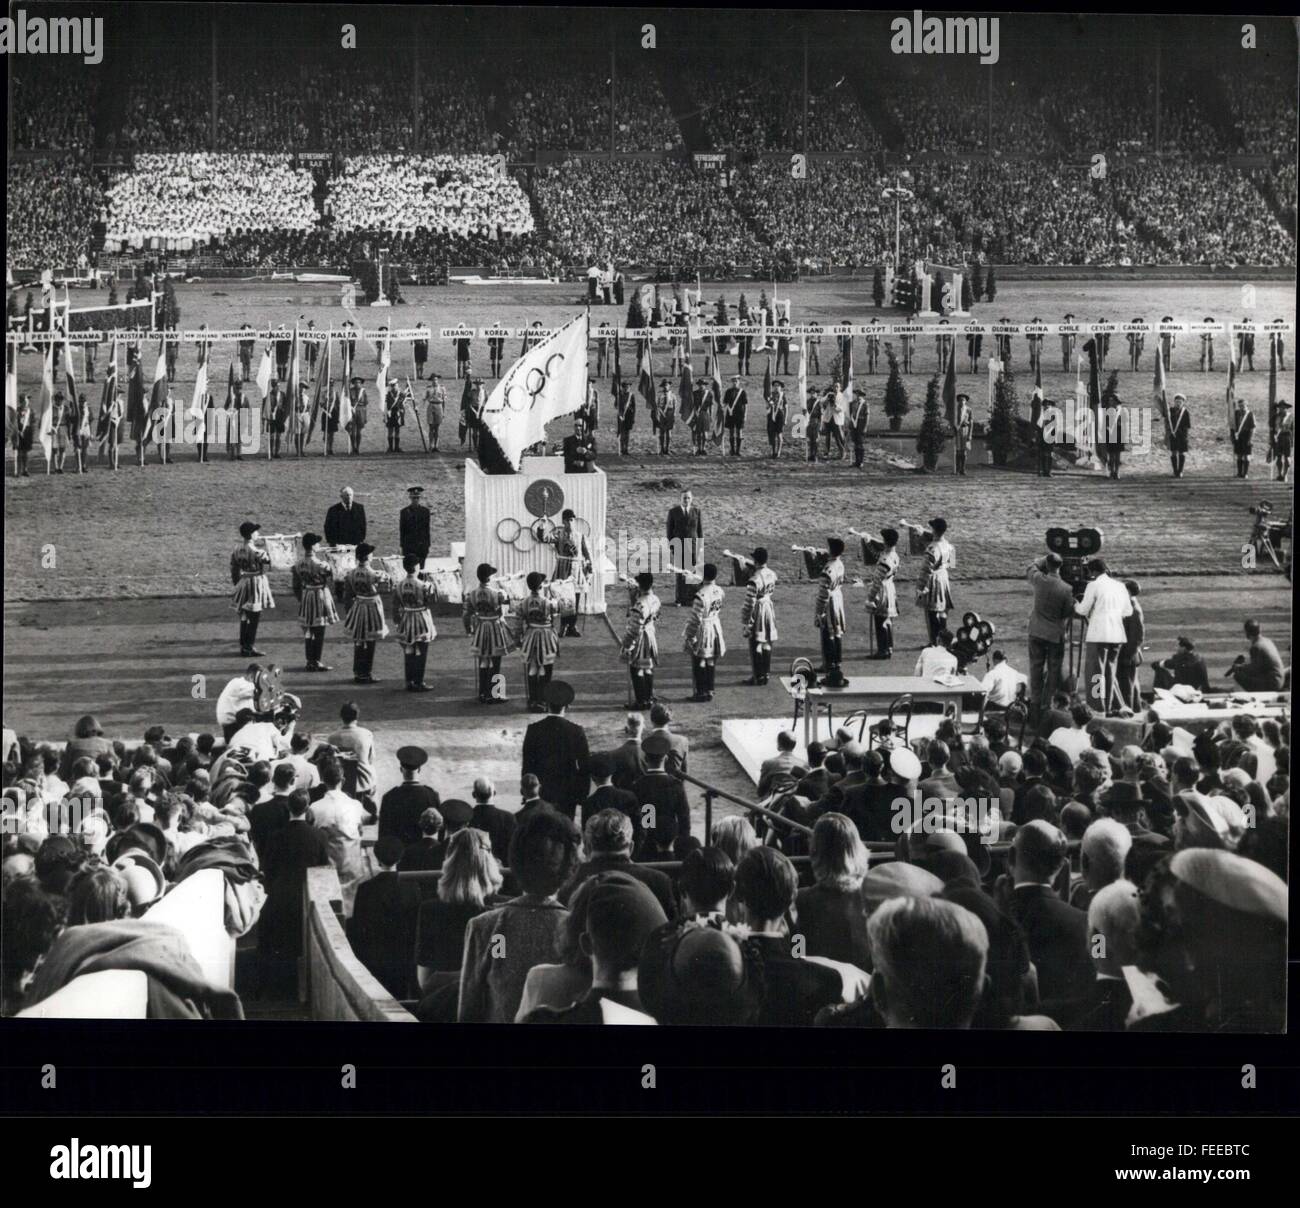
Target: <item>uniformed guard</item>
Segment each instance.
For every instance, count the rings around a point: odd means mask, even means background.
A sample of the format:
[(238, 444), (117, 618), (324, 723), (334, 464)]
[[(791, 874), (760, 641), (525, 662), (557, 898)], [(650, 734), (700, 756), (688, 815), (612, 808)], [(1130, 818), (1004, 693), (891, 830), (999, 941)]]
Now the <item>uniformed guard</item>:
[[(1104, 371), (1110, 347), (1110, 334), (1106, 332), (1100, 332), (1094, 337), (1097, 350), (1099, 369)], [(1104, 316), (1098, 319), (1098, 325), (1107, 324), (1107, 320)]]
[(588, 432), (593, 433), (598, 429), (599, 419), (599, 395), (594, 379), (589, 376), (587, 386), (585, 405), (579, 409), (578, 413), (583, 418)]
[(308, 532), (302, 536), (303, 553), (293, 567), (292, 580), (294, 593), (299, 602), (298, 616), (304, 635), (306, 658), (305, 670), (309, 672), (324, 672), (332, 669), (322, 663), (326, 627), (338, 623), (339, 619), (331, 588), (333, 573), (329, 563), (316, 555), (315, 548), (322, 540), (319, 534)]
[(343, 626), (354, 642), (353, 668), (354, 682), (367, 684), (379, 682), (373, 674), (374, 659), (378, 641), (386, 637), (389, 631), (385, 619), (381, 591), (389, 585), (389, 576), (373, 568), (370, 561), (374, 546), (364, 541), (355, 547), (356, 567), (345, 576), (351, 601)]
[(657, 400), (655, 424), (657, 430), (660, 455), (668, 455), (670, 451), (671, 434), (675, 423), (676, 414), (675, 393), (670, 388), (666, 379), (660, 382)]
[[(738, 374), (743, 375), (750, 373), (750, 360), (752, 353), (753, 337), (749, 335), (740, 335), (737, 342)], [(737, 308), (737, 317), (738, 325), (744, 327), (750, 326), (754, 321), (744, 294), (740, 293)]]
[(705, 563), (702, 569), (702, 583), (693, 601), (691, 614), (687, 621), (683, 635), (684, 648), (692, 657), (694, 692), (692, 699), (698, 703), (713, 700), (717, 660), (725, 656), (726, 648), (721, 619), (721, 612), (726, 593), (717, 583), (717, 566), (712, 563)]
[(305, 381), (299, 381), (297, 397), (292, 418), (292, 428), (296, 456), (301, 457), (305, 454), (306, 443), (311, 421), (311, 397), (308, 385)]
[[(1127, 334), (1130, 359), (1130, 370), (1136, 372), (1139, 368), (1141, 356), (1143, 351), (1145, 338), (1143, 333), (1134, 331)], [(1136, 317), (1131, 321), (1135, 324), (1143, 322), (1142, 317)]]
[(608, 321), (602, 321), (597, 330), (597, 365), (596, 374), (603, 379), (612, 368), (612, 329)]
[[(1159, 335), (1159, 344), (1166, 372), (1170, 371), (1172, 350), (1176, 347), (1176, 333), (1167, 330)], [(1173, 318), (1170, 314), (1162, 317), (1161, 323), (1173, 323)]]
[[(940, 334), (935, 337), (936, 362), (940, 373), (944, 371), (948, 363), (948, 359), (955, 351), (955, 336), (948, 334)], [(950, 320), (943, 318), (939, 320), (939, 327), (950, 327)]]
[(977, 372), (982, 349), (982, 334), (973, 333), (967, 335), (968, 371), (973, 374)]
[(956, 397), (956, 414), (954, 422), (954, 441), (956, 472), (961, 476), (965, 476), (968, 453), (973, 439), (973, 413), (969, 404), (969, 396), (960, 392)]
[[(1254, 333), (1242, 331), (1237, 333), (1237, 361), (1239, 370), (1243, 368), (1243, 363), (1250, 371), (1254, 372), (1253, 357), (1255, 345)], [(1241, 322), (1246, 323), (1250, 321), (1247, 317)]]
[(849, 407), (847, 423), (848, 433), (852, 441), (854, 453), (853, 463), (855, 467), (861, 469), (864, 463), (865, 453), (865, 438), (869, 422), (869, 405), (865, 396), (856, 392)]
[(621, 656), (628, 664), (633, 699), (627, 707), (634, 710), (644, 710), (656, 703), (653, 692), (655, 668), (658, 660), (656, 621), (662, 605), (653, 588), (653, 575), (647, 571), (636, 575), (636, 592), (629, 609), (625, 631), (621, 647)]
[(398, 388), (396, 383), (389, 383), (385, 402), (385, 421), (387, 433), (387, 452), (392, 453), (401, 453), (400, 442), (401, 431), (405, 424), (406, 412), (405, 398)]
[(1236, 400), (1232, 419), (1231, 434), (1235, 463), (1235, 476), (1242, 479), (1247, 478), (1253, 449), (1253, 438), (1255, 427), (1255, 419), (1246, 400), (1239, 396)]
[(947, 613), (954, 607), (949, 575), (956, 565), (955, 550), (946, 537), (947, 523), (942, 517), (930, 521), (931, 538), (925, 552), (925, 562), (918, 586), (918, 601), (926, 613), (930, 644), (934, 643), (937, 634), (946, 627)]
[[(903, 333), (900, 338), (903, 364), (902, 372), (911, 374), (912, 370), (912, 362), (915, 349), (916, 335), (909, 333)], [(915, 322), (917, 316), (913, 313), (909, 318), (909, 323)]]
[(877, 372), (877, 366), (881, 344), (881, 337), (879, 320), (873, 317), (868, 325), (870, 329), (865, 336), (865, 344), (867, 368), (867, 373), (873, 375)]
[(164, 347), (166, 378), (169, 383), (174, 383), (176, 378), (176, 370), (179, 345), (179, 339), (174, 333), (174, 327), (169, 329), (169, 334), (164, 337)]
[(439, 434), (445, 411), (446, 401), (446, 390), (438, 374), (433, 373), (425, 395), (427, 436), (430, 451), (439, 451)]
[(414, 556), (403, 557), (404, 577), (394, 589), (394, 603), (398, 640), (404, 650), (406, 690), (411, 691), (428, 691), (429, 687), (424, 679), (429, 646), (437, 635), (430, 607), (433, 601), (433, 586), (419, 577), (420, 563)]
[(61, 475), (64, 471), (64, 463), (69, 440), (67, 424), (69, 413), (68, 404), (63, 391), (56, 391), (49, 412), (49, 420), (51, 428), (51, 447), (54, 472)]
[(893, 642), (892, 621), (898, 615), (896, 583), (896, 576), (900, 561), (897, 546), (900, 535), (897, 529), (883, 528), (880, 535), (885, 549), (879, 556), (874, 568), (874, 574), (867, 594), (866, 609), (872, 618), (875, 630), (877, 659), (888, 660), (892, 658)]
[(1294, 440), (1294, 422), (1291, 405), (1286, 399), (1280, 399), (1277, 404), (1277, 424), (1274, 440), (1274, 454), (1276, 470), (1276, 480), (1282, 482), (1287, 481), (1291, 465)]
[[(1271, 333), (1271, 338), (1276, 349), (1278, 368), (1280, 372), (1285, 372), (1286, 368), (1285, 361), (1285, 339), (1284, 334), (1281, 330)], [(1280, 316), (1273, 321), (1278, 324), (1282, 324), (1284, 321)]]
[[(241, 380), (245, 382), (249, 381), (251, 370), (251, 361), (255, 346), (255, 340), (251, 338), (241, 338), (238, 343), (238, 352), (241, 369)], [(250, 332), (254, 329), (246, 322), (240, 325), (240, 332)]]
[(350, 455), (359, 456), (362, 435), (368, 416), (368, 401), (362, 377), (352, 377), (349, 384), (349, 399), (351, 415), (346, 425), (350, 446)]
[(458, 378), (468, 378), (470, 374), (470, 351), (471, 339), (464, 323), (457, 323), (457, 329), (466, 329), (467, 335), (459, 335), (454, 339), (456, 364)]
[(1181, 478), (1184, 472), (1186, 455), (1189, 450), (1191, 425), (1190, 414), (1187, 408), (1185, 395), (1176, 393), (1168, 418), (1168, 438), (1172, 469), (1174, 478)]
[[(490, 366), (490, 372), (494, 378), (500, 378), (502, 369), (505, 339), (501, 336), (489, 338), (488, 343)], [(499, 320), (494, 325), (498, 330), (503, 327)], [(466, 368), (468, 372), (468, 362)]]
[(485, 562), (476, 568), (477, 586), (463, 594), (463, 617), (465, 629), (469, 637), (478, 672), (478, 701), (487, 704), (505, 700), (504, 694), (493, 696), (494, 679), (500, 674), (502, 657), (511, 649), (512, 643), (503, 618), (509, 598), (504, 590), (490, 583), (491, 578), (497, 573), (496, 568)]
[(1113, 393), (1109, 393), (1102, 397), (1102, 413), (1099, 419), (1100, 430), (1097, 434), (1096, 443), (1098, 451), (1111, 479), (1119, 480), (1120, 474), (1124, 436), (1123, 429), (1123, 416), (1121, 400)]
[(743, 635), (749, 643), (752, 675), (746, 683), (752, 686), (766, 685), (770, 674), (772, 647), (778, 637), (773, 596), (778, 577), (768, 565), (768, 550), (758, 546), (751, 555), (755, 567), (749, 578), (741, 619)]
[(414, 326), (423, 333), (419, 338), (412, 339), (412, 348), (417, 380), (423, 380), (425, 367), (428, 359), (429, 344), (427, 323), (420, 321)]
[[(1076, 336), (1072, 333), (1060, 333), (1060, 341), (1062, 364), (1062, 372), (1069, 373), (1073, 367)], [(1066, 313), (1061, 321), (1068, 324), (1074, 321), (1073, 313)]]
[(306, 333), (314, 333), (314, 319), (307, 321), (304, 336), (301, 342), (307, 372), (310, 379), (315, 377), (319, 347), (316, 340)]
[(270, 442), (270, 457), (277, 460), (281, 455), (281, 441), (288, 422), (288, 409), (285, 398), (285, 392), (279, 381), (273, 380), (263, 405)]
[[(107, 444), (111, 469), (116, 472), (119, 468), (121, 429), (124, 416), (124, 406), (121, 393), (115, 390), (108, 406), (100, 418), (100, 427), (101, 437)], [(26, 456), (22, 460), (22, 471), (26, 474)], [(26, 449), (30, 450), (30, 428)]]
[[(35, 440), (36, 422), (29, 395), (23, 394), (11, 422), (11, 440), (15, 453), (15, 475), (21, 477), (30, 477), (28, 461)], [(116, 453), (116, 444), (113, 448), (113, 468), (117, 470)], [(115, 394), (114, 399), (120, 409), (120, 402)]]
[(789, 332), (790, 324), (787, 316), (782, 315), (776, 325), (777, 339), (776, 372), (789, 374), (790, 336)]
[(154, 441), (159, 454), (159, 465), (165, 465), (170, 463), (170, 451), (176, 402), (169, 389), (159, 400), (150, 417)]
[(766, 401), (767, 413), (766, 417), (767, 435), (769, 443), (770, 455), (773, 459), (779, 459), (782, 453), (785, 428), (788, 414), (788, 404), (784, 382), (778, 378), (773, 384), (771, 394)]
[(843, 685), (844, 679), (841, 669), (842, 657), (842, 641), (846, 626), (842, 587), (845, 579), (845, 570), (842, 560), (844, 541), (836, 536), (828, 539), (828, 558), (821, 573), (814, 613), (814, 625), (819, 630), (826, 683), (835, 686)]
[(591, 576), (593, 568), (592, 556), (584, 535), (575, 528), (576, 516), (573, 510), (565, 508), (561, 514), (561, 523), (548, 538), (555, 548), (556, 561), (551, 580), (558, 582), (572, 580), (574, 587), (575, 611), (563, 615), (561, 636), (572, 637), (582, 637), (576, 626), (576, 610), (578, 597), (582, 594)]
[(285, 324), (281, 322), (276, 329), (276, 337), (274, 341), (274, 356), (276, 368), (276, 379), (282, 382), (287, 380), (289, 359), (292, 342)]
[(821, 324), (814, 322), (808, 325), (813, 330), (804, 337), (803, 346), (804, 350), (803, 354), (808, 358), (808, 372), (815, 375), (820, 375), (819, 349), (822, 337), (820, 333), (824, 330)]
[(408, 487), (408, 504), (399, 514), (400, 551), (403, 557), (416, 557), (422, 567), (431, 547), (431, 512), (422, 502), (423, 486)]
[(91, 432), (91, 415), (86, 395), (82, 392), (78, 397), (78, 405), (69, 417), (70, 422), (73, 426), (71, 430), (72, 441), (77, 461), (77, 473), (82, 474), (87, 473)]
[(553, 622), (559, 611), (557, 601), (542, 593), (547, 577), (539, 571), (529, 573), (526, 580), (529, 593), (520, 608), (523, 626), (520, 648), (525, 662), (527, 690), (527, 706), (529, 711), (542, 713), (547, 711), (544, 692), (552, 677), (559, 646)]
[(240, 614), (240, 654), (244, 656), (260, 656), (264, 653), (254, 646), (262, 612), (274, 608), (275, 604), (269, 582), (270, 556), (260, 538), (260, 525), (249, 520), (240, 525), (239, 532), (242, 543), (231, 555), (230, 572), (234, 589), (231, 606)]
[(636, 411), (635, 397), (629, 385), (619, 378), (616, 383), (615, 401), (616, 413), (616, 423), (620, 456), (627, 456), (630, 451), (630, 437), (635, 423)]
[(714, 429), (716, 409), (716, 388), (711, 378), (701, 378), (696, 381), (693, 388), (693, 406), (690, 423), (695, 456), (707, 455), (709, 439)]
[[(730, 386), (722, 398), (724, 424), (728, 437), (730, 456), (741, 456), (743, 436), (747, 406), (747, 392), (742, 384), (742, 377), (738, 374), (732, 377)], [(748, 353), (743, 360), (748, 364)]]
[[(1033, 332), (1026, 336), (1029, 347), (1029, 361), (1030, 371), (1036, 375), (1041, 358), (1044, 338), (1041, 333)], [(1030, 321), (1031, 325), (1037, 325), (1042, 321), (1035, 315)]]
[[(1005, 365), (1011, 358), (1012, 354), (1011, 335), (1005, 332), (1000, 332), (994, 335), (996, 355)], [(1011, 322), (1005, 315), (998, 320), (998, 325), (1005, 325)]]
[(230, 397), (225, 405), (226, 417), (226, 437), (228, 460), (242, 460), (242, 449), (251, 421), (251, 413), (248, 401), (243, 392), (242, 383), (236, 380), (230, 393)]
[[(1211, 331), (1201, 333), (1200, 372), (1214, 372), (1214, 336)], [(1212, 316), (1206, 316), (1205, 322), (1210, 323), (1215, 321)]]

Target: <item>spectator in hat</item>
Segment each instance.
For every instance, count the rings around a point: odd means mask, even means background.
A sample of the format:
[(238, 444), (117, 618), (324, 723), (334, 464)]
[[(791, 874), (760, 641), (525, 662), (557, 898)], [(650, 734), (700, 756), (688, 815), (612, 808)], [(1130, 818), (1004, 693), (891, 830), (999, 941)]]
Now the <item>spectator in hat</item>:
[(515, 816), (493, 804), (495, 789), (493, 782), (484, 776), (475, 779), (471, 791), (473, 806), (469, 825), (487, 834), (490, 839), (493, 856), (499, 861), (506, 860), (515, 825)]
[(702, 925), (697, 921), (686, 921), (663, 928), (647, 939), (640, 958), (638, 970), (638, 992), (644, 1007), (662, 1025), (710, 1026), (745, 1025), (758, 1023), (764, 1002), (762, 978), (763, 963), (755, 947), (714, 922)]
[(1030, 953), (1038, 972), (1040, 995), (1044, 1001), (1071, 997), (1085, 987), (1091, 976), (1086, 948), (1087, 930), (1086, 915), (1061, 899), (1052, 887), (1067, 858), (1066, 839), (1058, 828), (1042, 820), (1032, 820), (1019, 827), (1013, 840), (1011, 876), (999, 882), (1000, 905), (1025, 931)]
[(640, 814), (635, 794), (630, 791), (617, 788), (613, 783), (614, 765), (612, 755), (597, 753), (591, 757), (589, 769), (596, 788), (581, 806), (581, 821), (584, 831), (588, 821), (597, 813), (604, 809), (615, 809), (627, 816), (633, 828), (633, 847), (640, 841)]
[(868, 928), (874, 971), (871, 983), (871, 999), (888, 1028), (970, 1028), (983, 990), (989, 942), (983, 923), (968, 910), (951, 902), (930, 898), (902, 897), (884, 903), (871, 917)]
[(599, 811), (588, 820), (583, 831), (583, 848), (586, 859), (578, 868), (573, 877), (558, 893), (559, 900), (567, 905), (585, 881), (608, 871), (624, 872), (650, 890), (663, 909), (666, 916), (672, 916), (675, 912), (672, 881), (664, 872), (633, 863), (633, 827), (630, 819), (622, 810), (607, 808)]
[(1128, 1025), (1133, 1031), (1276, 1032), (1285, 1028), (1286, 941), (1288, 898), (1286, 883), (1259, 863), (1227, 851), (1196, 848), (1175, 853), (1162, 877), (1152, 877), (1142, 900), (1142, 919), (1138, 930), (1139, 966), (1158, 975), (1176, 1006), (1170, 1011), (1145, 1016)]
[(466, 929), (457, 1017), (460, 1022), (511, 1022), (515, 1017), (528, 971), (534, 964), (557, 961), (560, 949), (560, 934), (567, 912), (556, 895), (577, 869), (580, 836), (573, 822), (552, 810), (536, 809), (519, 821), (510, 848), (509, 865), (521, 891), (520, 896), (471, 920)]
[(440, 796), (435, 790), (419, 781), (420, 770), (428, 761), (428, 753), (423, 747), (408, 745), (398, 749), (396, 755), (403, 781), (387, 792), (381, 799), (378, 826), (378, 837), (394, 834), (406, 845), (418, 842), (422, 836), (418, 820), (426, 809), (440, 807)]
[(567, 1009), (540, 1007), (525, 1018), (524, 1022), (537, 1023), (599, 1024), (605, 1022), (605, 1003), (611, 1002), (640, 1013), (643, 1009), (637, 990), (637, 974), (642, 948), (648, 937), (668, 920), (665, 912), (653, 894), (624, 871), (601, 873), (587, 881), (578, 892), (587, 921), (579, 943), (592, 960), (592, 978), (589, 992)]
[(1129, 832), (1132, 842), (1124, 867), (1126, 877), (1138, 884), (1143, 884), (1150, 869), (1170, 848), (1170, 839), (1152, 830), (1139, 787), (1127, 779), (1112, 784), (1102, 797), (1100, 808), (1103, 815), (1120, 823)]
[(758, 1022), (765, 1025), (788, 1026), (811, 1024), (820, 1008), (841, 1000), (843, 994), (841, 976), (833, 969), (793, 955), (785, 919), (794, 901), (797, 888), (797, 873), (788, 858), (771, 847), (757, 847), (746, 854), (737, 867), (735, 896), (740, 908), (741, 918), (751, 931), (750, 940), (763, 960), (764, 994)]
[(416, 842), (405, 846), (397, 861), (397, 870), (405, 872), (435, 870), (441, 868), (447, 847), (444, 815), (440, 807), (431, 806), (422, 811), (417, 823), (419, 837)]
[(564, 714), (574, 697), (573, 688), (566, 681), (554, 680), (547, 685), (545, 694), (550, 715), (530, 725), (525, 733), (522, 751), (522, 772), (537, 775), (541, 785), (541, 795), (571, 820), (590, 792), (589, 747), (583, 727), (569, 720)]
[(642, 841), (637, 853), (638, 860), (664, 859), (676, 840), (690, 835), (690, 810), (683, 783), (668, 772), (666, 765), (671, 749), (669, 735), (661, 731), (649, 734), (642, 744), (648, 771), (634, 783), (633, 790), (642, 820)]
[(400, 836), (391, 833), (379, 837), (373, 850), (380, 871), (358, 885), (353, 912), (347, 924), (348, 939), (356, 956), (395, 999), (411, 998), (414, 990), (416, 924), (421, 901), (420, 886), (398, 878), (397, 864), (405, 849)]
[(815, 885), (797, 891), (794, 909), (796, 932), (804, 936), (807, 954), (826, 957), (866, 969), (870, 959), (861, 889), (868, 867), (867, 851), (852, 821), (841, 813), (826, 813), (816, 820), (811, 841), (811, 861)]

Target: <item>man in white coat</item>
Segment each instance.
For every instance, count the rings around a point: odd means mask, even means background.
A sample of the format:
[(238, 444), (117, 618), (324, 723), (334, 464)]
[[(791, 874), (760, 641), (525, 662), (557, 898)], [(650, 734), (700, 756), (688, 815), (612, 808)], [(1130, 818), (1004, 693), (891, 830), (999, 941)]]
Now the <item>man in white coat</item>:
[(1075, 605), (1075, 613), (1087, 621), (1085, 642), (1088, 647), (1084, 664), (1087, 681), (1085, 688), (1088, 702), (1098, 713), (1109, 714), (1123, 706), (1118, 694), (1117, 679), (1119, 653), (1126, 639), (1124, 619), (1132, 614), (1132, 602), (1124, 583), (1109, 576), (1104, 559), (1096, 558), (1087, 564), (1090, 579), (1082, 601)]

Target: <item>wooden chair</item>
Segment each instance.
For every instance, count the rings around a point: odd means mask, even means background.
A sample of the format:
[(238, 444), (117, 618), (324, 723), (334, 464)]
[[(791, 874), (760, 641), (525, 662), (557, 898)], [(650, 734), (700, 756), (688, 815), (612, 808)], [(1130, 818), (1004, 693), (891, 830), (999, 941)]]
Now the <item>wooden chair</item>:
[[(909, 743), (910, 729), (914, 708), (913, 695), (905, 692), (891, 701), (886, 718), (872, 726), (869, 749), (877, 744), (877, 739), (882, 748), (887, 747), (896, 738), (901, 736), (904, 746)], [(902, 715), (903, 721), (901, 725), (895, 720), (896, 713)]]

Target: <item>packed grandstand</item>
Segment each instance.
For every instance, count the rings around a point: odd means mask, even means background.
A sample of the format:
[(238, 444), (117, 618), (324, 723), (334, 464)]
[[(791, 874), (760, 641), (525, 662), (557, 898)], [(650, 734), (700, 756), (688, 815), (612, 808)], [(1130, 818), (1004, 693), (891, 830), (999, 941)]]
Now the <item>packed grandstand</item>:
[[(19, 61), (14, 80), (14, 153), (6, 201), (8, 266), (17, 272), (95, 263), (101, 256), (164, 253), (199, 257), (196, 268), (344, 266), (372, 239), (399, 239), (397, 259), (562, 274), (604, 260), (726, 274), (751, 268), (788, 274), (876, 264), (893, 252), (896, 217), (904, 252), (948, 263), (1267, 266), (1294, 264), (1296, 211), (1295, 48), (1262, 49), (1246, 71), (1243, 50), (1209, 56), (1205, 38), (1183, 47), (1177, 21), (1150, 19), (1151, 38), (1117, 40), (1107, 27), (1064, 24), (1052, 50), (1007, 44), (996, 69), (965, 61), (938, 70), (914, 59), (858, 53), (874, 41), (837, 16), (776, 24), (751, 14), (727, 14), (727, 56), (715, 55), (717, 13), (674, 18), (696, 24), (659, 30), (658, 58), (641, 50), (638, 32), (574, 14), (552, 21), (393, 16), (379, 39), (348, 51), (283, 27), (283, 13), (247, 18), (267, 28), (247, 31), (222, 10), (200, 7), (191, 43), (136, 37), (150, 7), (140, 4), (111, 38), (103, 64), (51, 72)], [(277, 40), (293, 37), (297, 67), (275, 71)], [(907, 171), (909, 193), (898, 209), (882, 194)]]

